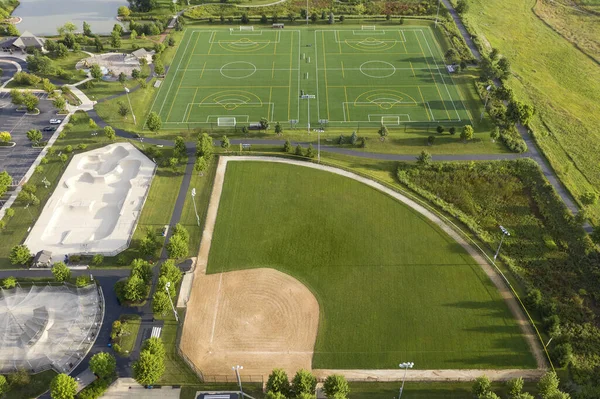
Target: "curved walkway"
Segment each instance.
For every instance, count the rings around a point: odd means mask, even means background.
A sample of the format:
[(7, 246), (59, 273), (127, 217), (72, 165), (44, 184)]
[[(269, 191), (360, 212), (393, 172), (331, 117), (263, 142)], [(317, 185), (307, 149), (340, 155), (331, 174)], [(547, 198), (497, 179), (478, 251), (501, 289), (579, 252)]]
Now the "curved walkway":
[[(544, 155), (537, 146), (536, 142), (532, 136), (524, 126), (519, 123), (516, 126), (520, 134), (528, 147), (528, 154), (540, 167), (543, 174), (556, 191), (570, 211), (574, 214), (579, 213), (579, 208), (569, 192), (559, 179)], [(449, 0), (442, 0), (449, 12), (472, 53), (477, 60), (481, 60), (482, 56), (472, 39), (471, 36), (454, 8)], [(587, 224), (583, 227), (589, 234), (593, 229), (591, 225)], [(496, 79), (494, 83), (497, 87), (501, 85), (500, 81)]]
[[(197, 273), (203, 273), (210, 248), (220, 200), (226, 167), (228, 162), (246, 161), (282, 163), (312, 168), (337, 174), (358, 181), (384, 193), (415, 210), (437, 225), (465, 249), (481, 267), (496, 287), (505, 301), (516, 320), (536, 360), (539, 370), (503, 370), (512, 376), (521, 376), (529, 378), (538, 377), (546, 368), (546, 358), (536, 335), (527, 318), (502, 278), (486, 260), (481, 253), (472, 247), (464, 238), (432, 212), (407, 197), (372, 180), (347, 171), (327, 166), (301, 161), (270, 157), (248, 156), (220, 156), (208, 209), (198, 257)], [(483, 374), (487, 375), (501, 372), (501, 370), (473, 370), (466, 373), (462, 370), (421, 370), (412, 372), (419, 380), (450, 380), (464, 378), (473, 379)], [(401, 378), (402, 370), (334, 370), (350, 377), (355, 374), (362, 374), (362, 378)], [(330, 370), (316, 370), (317, 373), (335, 372)], [(380, 374), (380, 377), (366, 377), (365, 374), (372, 375)]]

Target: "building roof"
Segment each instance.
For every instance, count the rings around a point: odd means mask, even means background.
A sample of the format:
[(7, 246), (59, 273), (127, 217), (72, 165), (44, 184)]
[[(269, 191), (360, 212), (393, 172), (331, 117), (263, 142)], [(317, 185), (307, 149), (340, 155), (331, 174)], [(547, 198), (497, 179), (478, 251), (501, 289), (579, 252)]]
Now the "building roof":
[(44, 38), (39, 38), (27, 31), (26, 30), (23, 34), (14, 41), (13, 45), (17, 47), (22, 48), (33, 47), (40, 48), (44, 46)]
[(13, 36), (11, 37), (0, 37), (0, 47), (7, 48), (11, 47), (18, 38), (18, 37)]
[(149, 55), (152, 55), (156, 52), (153, 50), (149, 52), (144, 48), (139, 48), (141, 49), (135, 50), (136, 51), (132, 52), (132, 55), (138, 58), (142, 58), (145, 57)]
[(34, 258), (34, 263), (43, 263), (43, 264), (52, 262), (51, 261), (52, 253), (53, 252), (45, 250), (43, 250), (38, 252)]

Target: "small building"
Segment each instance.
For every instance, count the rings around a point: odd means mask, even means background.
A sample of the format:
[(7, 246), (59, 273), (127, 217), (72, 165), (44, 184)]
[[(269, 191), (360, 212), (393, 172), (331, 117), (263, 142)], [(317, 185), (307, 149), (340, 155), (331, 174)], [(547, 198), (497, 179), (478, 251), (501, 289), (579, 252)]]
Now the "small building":
[(45, 50), (44, 46), (46, 38), (39, 38), (27, 31), (25, 31), (21, 36), (17, 37), (6, 37), (0, 39), (0, 50), (6, 52), (12, 52), (16, 51), (27, 52), (27, 49), (35, 49), (44, 52)]
[(154, 50), (148, 52), (145, 48), (141, 48), (131, 53), (139, 62), (143, 59), (145, 59), (148, 63), (152, 63), (155, 52)]
[(43, 268), (47, 268), (51, 267), (52, 263), (51, 261), (52, 255), (52, 251), (43, 250), (38, 252), (35, 256), (33, 260), (33, 267)]

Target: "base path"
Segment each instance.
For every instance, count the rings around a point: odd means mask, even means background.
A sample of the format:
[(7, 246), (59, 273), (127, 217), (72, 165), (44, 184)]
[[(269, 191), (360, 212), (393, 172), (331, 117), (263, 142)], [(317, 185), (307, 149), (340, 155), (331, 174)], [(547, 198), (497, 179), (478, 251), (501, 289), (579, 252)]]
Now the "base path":
[[(218, 362), (216, 355), (206, 343), (198, 344), (199, 341), (213, 342), (218, 334), (219, 323), (226, 325), (226, 321), (219, 320), (219, 306), (224, 305), (218, 300), (230, 294), (218, 291), (234, 289), (236, 284), (228, 282), (229, 276), (251, 271), (232, 272), (208, 276), (205, 273), (223, 186), (227, 162), (246, 161), (284, 163), (317, 169), (344, 176), (358, 181), (376, 189), (409, 206), (436, 224), (468, 251), (498, 289), (518, 323), (527, 342), (535, 357), (539, 370), (445, 370), (409, 371), (413, 379), (426, 380), (464, 380), (473, 379), (483, 374), (500, 379), (504, 378), (509, 379), (519, 375), (525, 378), (537, 378), (546, 369), (546, 358), (537, 337), (522, 310), (502, 278), (478, 251), (469, 244), (460, 235), (437, 216), (425, 208), (401, 194), (374, 181), (340, 169), (301, 161), (270, 157), (252, 157), (248, 156), (226, 157), (221, 156), (219, 161), (210, 201), (195, 273), (194, 285), (188, 308), (188, 314), (185, 321), (181, 348), (204, 373), (216, 372), (207, 360)], [(349, 378), (364, 379), (401, 379), (401, 370), (314, 370), (317, 375), (341, 372)], [(271, 349), (271, 353), (277, 361), (263, 368), (261, 363), (251, 368), (253, 374), (268, 375), (272, 369), (283, 362), (292, 355), (301, 355), (300, 351), (292, 350), (288, 353)], [(248, 344), (242, 340), (238, 342), (242, 350), (233, 351), (229, 349), (230, 353), (238, 356), (246, 352), (248, 361), (263, 353), (250, 347), (244, 348)], [(203, 331), (210, 325), (210, 334), (200, 337), (197, 330), (200, 324), (204, 324)], [(235, 309), (242, 309), (241, 304), (231, 307)], [(292, 369), (293, 365), (285, 364), (283, 366)], [(286, 286), (280, 290), (282, 293), (288, 290)], [(198, 311), (192, 311), (193, 306), (197, 306)], [(192, 353), (199, 350), (205, 353)], [(246, 372), (247, 363), (243, 364)], [(254, 310), (255, 315), (261, 313)], [(314, 347), (309, 348), (311, 354)], [(250, 279), (255, 276), (245, 276)], [(305, 362), (301, 367), (307, 367)]]

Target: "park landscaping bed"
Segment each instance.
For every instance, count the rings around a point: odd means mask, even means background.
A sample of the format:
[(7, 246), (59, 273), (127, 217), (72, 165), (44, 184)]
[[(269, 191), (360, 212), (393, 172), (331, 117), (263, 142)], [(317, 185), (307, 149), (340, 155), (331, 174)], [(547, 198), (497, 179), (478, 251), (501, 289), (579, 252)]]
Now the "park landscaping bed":
[[(320, 322), (313, 360), (313, 368), (394, 368), (398, 357), (415, 359), (420, 368), (535, 368), (535, 363), (515, 322), (496, 290), (480, 268), (461, 247), (416, 212), (360, 183), (332, 174), (296, 166), (251, 162), (236, 162), (228, 165), (208, 266), (209, 273), (264, 267), (271, 267), (289, 274), (304, 283), (316, 296), (320, 306)], [(300, 188), (291, 193), (289, 186)]]

